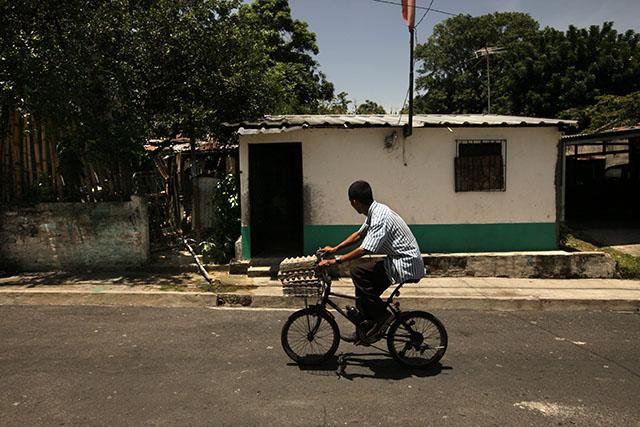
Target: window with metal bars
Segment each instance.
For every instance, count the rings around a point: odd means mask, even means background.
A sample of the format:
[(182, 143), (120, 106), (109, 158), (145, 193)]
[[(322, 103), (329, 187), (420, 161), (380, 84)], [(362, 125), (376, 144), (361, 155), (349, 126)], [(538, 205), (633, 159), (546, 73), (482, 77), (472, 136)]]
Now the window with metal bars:
[(489, 140), (482, 139), (478, 140), (456, 140), (455, 174), (455, 192), (481, 191), (505, 191), (506, 185), (506, 140)]

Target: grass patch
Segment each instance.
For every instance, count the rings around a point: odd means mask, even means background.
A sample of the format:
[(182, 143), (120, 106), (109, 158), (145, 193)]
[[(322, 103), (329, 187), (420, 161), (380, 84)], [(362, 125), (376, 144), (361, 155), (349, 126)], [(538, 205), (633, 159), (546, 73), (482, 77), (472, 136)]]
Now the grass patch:
[(627, 254), (621, 252), (609, 247), (606, 247), (601, 249), (612, 256), (616, 262), (616, 269), (620, 277), (626, 279), (640, 279), (640, 258)]
[(233, 284), (227, 284), (217, 280), (212, 283), (206, 282), (198, 285), (199, 290), (206, 292), (219, 293), (225, 293), (234, 292), (240, 290), (246, 290), (255, 289), (257, 286), (245, 286)]
[(608, 253), (616, 262), (616, 272), (618, 277), (625, 279), (640, 279), (640, 258), (627, 254), (621, 252), (611, 247), (599, 247), (590, 242), (583, 240), (579, 234), (565, 226), (562, 226), (560, 232), (560, 242), (561, 248), (570, 251), (598, 251)]
[(563, 248), (570, 251), (597, 251), (600, 249), (598, 247), (577, 237), (573, 234), (569, 232), (561, 233), (561, 239), (560, 243)]
[(211, 292), (213, 293), (218, 292), (219, 287), (222, 283), (218, 281), (214, 281), (211, 283), (210, 283), (206, 281), (198, 285), (198, 289), (205, 292)]

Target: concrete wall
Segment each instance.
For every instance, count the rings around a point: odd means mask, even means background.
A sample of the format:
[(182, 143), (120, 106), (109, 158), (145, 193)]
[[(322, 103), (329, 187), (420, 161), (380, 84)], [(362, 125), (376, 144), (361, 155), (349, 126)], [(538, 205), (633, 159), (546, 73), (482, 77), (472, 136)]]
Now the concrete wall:
[(103, 270), (118, 268), (137, 267), (147, 262), (149, 258), (149, 245), (148, 216), (146, 204), (142, 198), (133, 196), (131, 202), (104, 202), (92, 204), (76, 203), (52, 203), (40, 204), (27, 208), (19, 208), (0, 211), (0, 264), (22, 270), (73, 270), (80, 269)]
[[(496, 249), (480, 245), (473, 247), (453, 246), (447, 247), (444, 241), (453, 231), (459, 235), (480, 230), (477, 239), (495, 234), (495, 225), (505, 226), (512, 235), (511, 242), (497, 248), (501, 250), (535, 249), (551, 249), (555, 248), (556, 192), (554, 183), (560, 134), (556, 127), (488, 127), (484, 128), (435, 128), (414, 129), (414, 133), (403, 146), (402, 131), (396, 128), (398, 139), (394, 148), (384, 148), (384, 138), (395, 130), (388, 128), (352, 129), (308, 129), (276, 134), (243, 135), (240, 139), (240, 155), (243, 237), (245, 241), (250, 223), (248, 185), (248, 143), (302, 142), (305, 213), (305, 234), (312, 234), (316, 226), (326, 227), (321, 232), (324, 236), (331, 235), (326, 226), (358, 225), (364, 220), (351, 207), (347, 199), (347, 189), (350, 183), (358, 179), (364, 179), (372, 185), (375, 199), (387, 204), (401, 215), (417, 234), (424, 232), (426, 241), (444, 240), (431, 250), (479, 251)], [(478, 192), (455, 192), (454, 159), (457, 139), (506, 139), (506, 191)], [(544, 232), (545, 241), (520, 248), (514, 246), (513, 241), (523, 229), (513, 225), (536, 224), (526, 232), (534, 236)], [(436, 228), (430, 226), (466, 225), (475, 227)], [(349, 230), (343, 227), (335, 235)]]

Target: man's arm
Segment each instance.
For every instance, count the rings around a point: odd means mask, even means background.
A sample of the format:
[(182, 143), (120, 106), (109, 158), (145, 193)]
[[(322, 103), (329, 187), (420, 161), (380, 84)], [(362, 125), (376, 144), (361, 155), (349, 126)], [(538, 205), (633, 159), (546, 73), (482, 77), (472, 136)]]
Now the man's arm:
[(360, 231), (356, 231), (349, 236), (342, 242), (336, 246), (332, 247), (328, 246), (323, 248), (322, 250), (330, 254), (334, 253), (342, 249), (350, 246), (358, 242), (363, 237)]
[[(342, 242), (338, 245), (334, 247), (326, 247), (322, 249), (328, 253), (334, 253), (343, 248), (348, 247), (358, 242), (364, 236), (358, 231), (349, 236)], [(342, 263), (344, 262), (356, 259), (361, 257), (368, 253), (366, 250), (361, 247), (359, 247), (340, 257)], [(327, 259), (320, 262), (319, 266), (332, 265), (337, 263), (336, 259)]]

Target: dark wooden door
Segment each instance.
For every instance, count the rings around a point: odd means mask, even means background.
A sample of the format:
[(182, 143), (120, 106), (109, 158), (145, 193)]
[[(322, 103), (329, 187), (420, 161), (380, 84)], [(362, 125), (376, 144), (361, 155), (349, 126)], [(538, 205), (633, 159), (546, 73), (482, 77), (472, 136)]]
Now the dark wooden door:
[(303, 204), (302, 181), (302, 152), (300, 143), (277, 143), (275, 144), (249, 144), (249, 178), (251, 229), (251, 246), (252, 258), (303, 255)]

